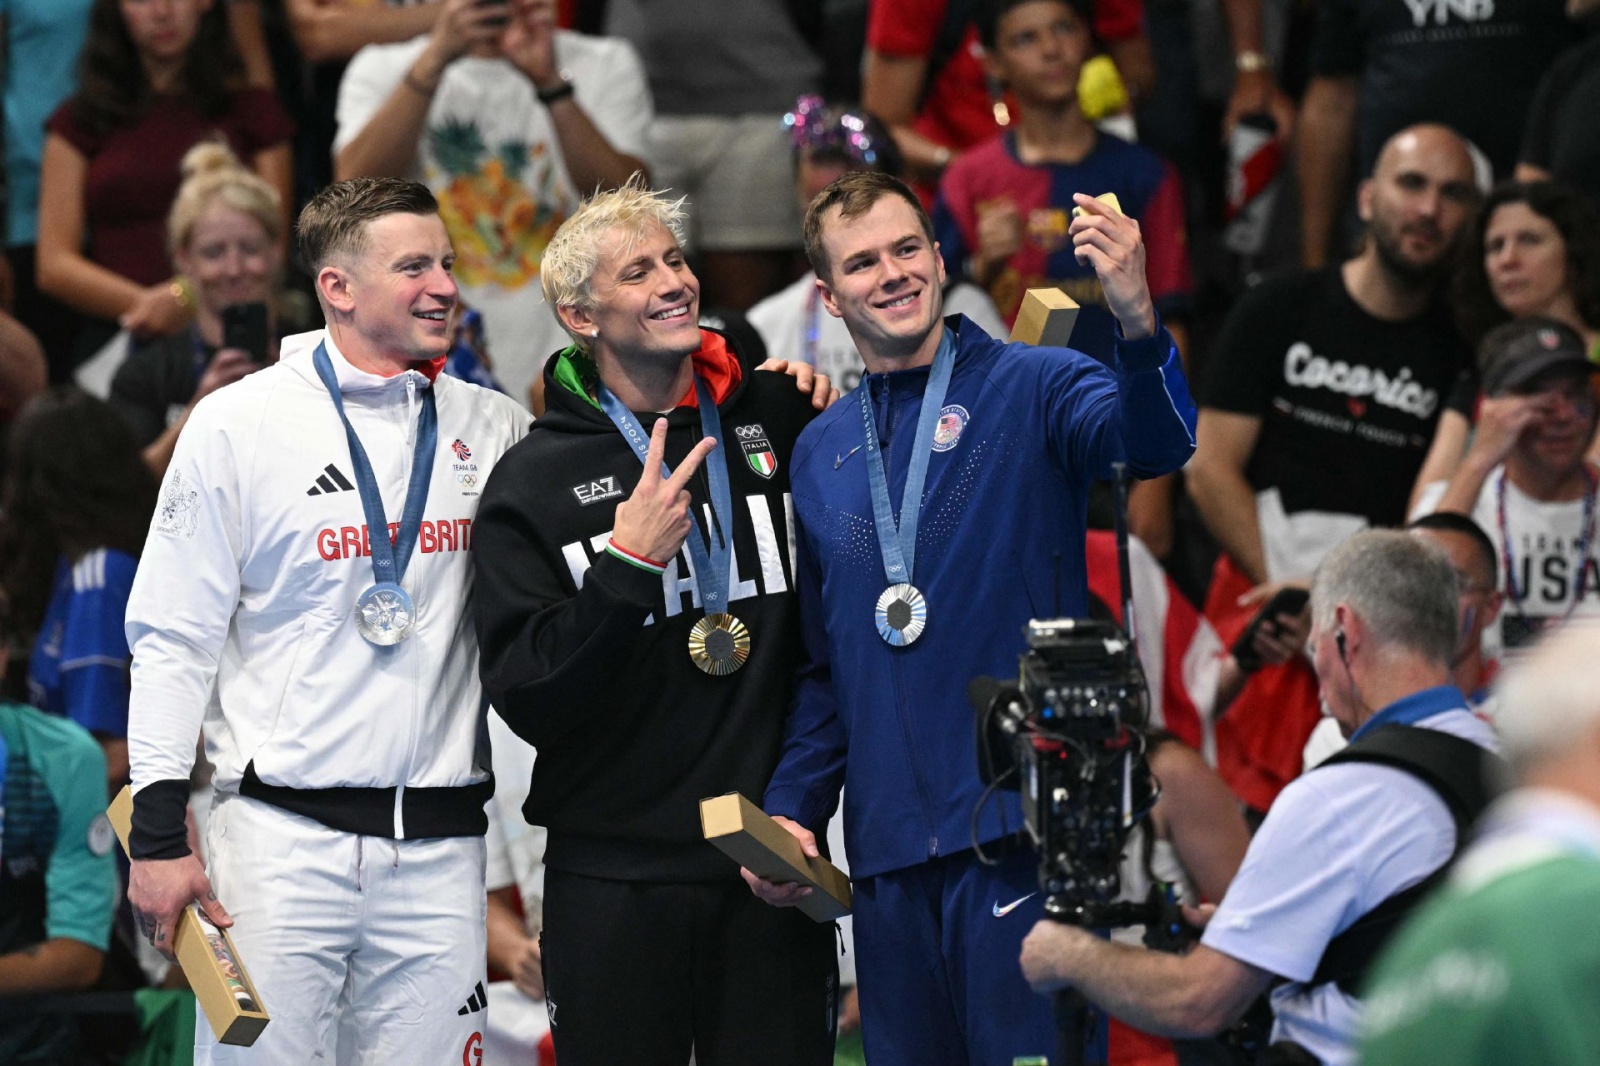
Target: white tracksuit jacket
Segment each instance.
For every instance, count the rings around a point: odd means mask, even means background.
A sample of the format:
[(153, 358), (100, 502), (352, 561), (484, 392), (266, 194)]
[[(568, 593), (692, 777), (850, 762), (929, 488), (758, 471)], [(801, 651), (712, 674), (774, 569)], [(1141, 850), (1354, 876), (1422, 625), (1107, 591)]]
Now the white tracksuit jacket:
[[(420, 538), (401, 583), (417, 602), (416, 625), (409, 638), (388, 649), (364, 641), (352, 619), (357, 596), (374, 582), (363, 512), (343, 426), (310, 356), (324, 332), (286, 338), (282, 361), (208, 396), (197, 405), (177, 444), (131, 594), (125, 627), (133, 658), (128, 742), (133, 787), (188, 777), (202, 720), (218, 789), (236, 792), (248, 762), (265, 783), (296, 788), (397, 787), (395, 837), (405, 838), (400, 798), (407, 786), (460, 786), (487, 776), (476, 751), (481, 694), (471, 610), (471, 530), (480, 494), (496, 460), (525, 433), (530, 416), (508, 397), (439, 374), (437, 381), (438, 447)], [(389, 523), (398, 523), (404, 503), (425, 376), (415, 369), (387, 379), (359, 371), (329, 341), (328, 349), (348, 415), (372, 463)]]

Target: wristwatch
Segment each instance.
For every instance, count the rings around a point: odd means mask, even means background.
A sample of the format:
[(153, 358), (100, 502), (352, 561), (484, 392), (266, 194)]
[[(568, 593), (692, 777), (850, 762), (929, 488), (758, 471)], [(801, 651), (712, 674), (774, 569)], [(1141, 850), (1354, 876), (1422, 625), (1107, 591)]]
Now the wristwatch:
[(1270, 66), (1268, 59), (1262, 52), (1255, 50), (1246, 50), (1235, 54), (1235, 69), (1241, 73), (1258, 73), (1267, 71)]
[(536, 97), (543, 104), (548, 106), (561, 100), (572, 96), (575, 90), (572, 82), (563, 71), (558, 83), (555, 87), (548, 89), (535, 88)]

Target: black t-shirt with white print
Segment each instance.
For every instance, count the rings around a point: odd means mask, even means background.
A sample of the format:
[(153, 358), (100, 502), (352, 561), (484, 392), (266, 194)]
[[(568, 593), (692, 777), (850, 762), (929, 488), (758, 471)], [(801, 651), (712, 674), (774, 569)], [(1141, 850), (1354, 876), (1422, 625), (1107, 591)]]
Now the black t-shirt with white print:
[(1278, 488), (1287, 514), (1314, 510), (1364, 516), (1373, 525), (1396, 525), (1404, 520), (1407, 500), (1451, 386), (1469, 362), (1469, 351), (1441, 306), (1404, 322), (1385, 322), (1363, 311), (1347, 293), (1338, 267), (1315, 272), (1295, 272), (1269, 279), (1242, 297), (1213, 344), (1200, 392), (1201, 406), (1261, 418), (1261, 430), (1245, 474), (1255, 491)]

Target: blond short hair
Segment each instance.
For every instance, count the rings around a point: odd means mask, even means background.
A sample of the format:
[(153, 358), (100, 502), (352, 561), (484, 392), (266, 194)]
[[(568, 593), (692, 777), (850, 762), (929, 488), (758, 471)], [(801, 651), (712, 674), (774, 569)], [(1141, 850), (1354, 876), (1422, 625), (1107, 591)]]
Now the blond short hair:
[[(680, 244), (684, 240), (685, 198), (671, 199), (667, 193), (646, 188), (642, 175), (636, 172), (623, 186), (591, 196), (559, 228), (543, 253), (540, 265), (541, 285), (546, 301), (553, 309), (565, 306), (593, 311), (592, 281), (601, 259), (601, 244), (613, 230), (621, 230), (627, 237), (629, 247), (643, 235), (651, 222), (661, 224)], [(566, 330), (580, 349), (588, 350), (588, 337)]]
[(184, 156), (181, 165), (183, 181), (170, 209), (167, 222), (168, 252), (175, 255), (186, 248), (201, 215), (215, 202), (251, 217), (259, 223), (273, 245), (280, 240), (284, 227), (281, 202), (278, 192), (266, 181), (244, 166), (227, 146), (220, 142), (206, 141), (193, 146)]

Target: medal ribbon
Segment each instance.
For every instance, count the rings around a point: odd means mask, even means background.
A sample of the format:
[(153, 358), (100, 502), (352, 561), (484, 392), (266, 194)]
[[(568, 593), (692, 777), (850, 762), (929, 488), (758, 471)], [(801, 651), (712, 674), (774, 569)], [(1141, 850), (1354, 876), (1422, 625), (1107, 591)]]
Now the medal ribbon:
[(428, 496), (433, 456), (437, 448), (437, 416), (435, 396), (431, 387), (424, 391), (411, 474), (397, 537), (391, 542), (381, 497), (370, 461), (346, 414), (336, 376), (324, 343), (318, 345), (313, 357), (316, 372), (328, 390), (345, 429), (357, 486), (368, 528), (374, 578), (377, 583), (399, 584), (419, 537), (423, 511)]
[[(1595, 532), (1596, 497), (1600, 490), (1600, 480), (1586, 462), (1583, 468), (1585, 482), (1580, 530), (1575, 549), (1576, 561), (1572, 598), (1562, 617), (1563, 621), (1571, 617), (1581, 597), (1589, 548)], [(1502, 563), (1505, 567), (1508, 604), (1518, 617), (1524, 617), (1523, 602), (1532, 588), (1518, 590), (1514, 552), (1507, 520), (1506, 503), (1506, 473), (1502, 466), (1497, 487), (1497, 521), (1502, 544)]]
[(900, 520), (897, 528), (890, 500), (885, 459), (882, 455), (868, 387), (859, 389), (859, 405), (863, 416), (867, 470), (874, 509), (875, 525), (886, 577), (890, 585), (912, 582), (922, 494), (931, 457), (933, 438), (952, 375), (955, 351), (952, 333), (945, 328), (931, 368), (918, 417), (912, 452), (901, 501)]
[[(717, 446), (705, 460), (704, 467), (708, 475), (711, 503), (718, 529), (715, 536), (703, 536), (693, 508), (688, 513), (692, 528), (684, 544), (690, 555), (705, 614), (726, 614), (731, 563), (732, 502), (719, 412), (703, 379), (696, 375), (695, 386), (703, 434), (717, 441)], [(595, 388), (600, 406), (629, 443), (642, 464), (648, 461), (649, 437), (634, 414), (600, 382)], [(662, 462), (662, 477), (671, 477), (671, 470)]]

